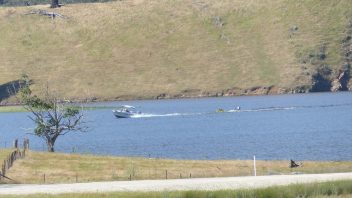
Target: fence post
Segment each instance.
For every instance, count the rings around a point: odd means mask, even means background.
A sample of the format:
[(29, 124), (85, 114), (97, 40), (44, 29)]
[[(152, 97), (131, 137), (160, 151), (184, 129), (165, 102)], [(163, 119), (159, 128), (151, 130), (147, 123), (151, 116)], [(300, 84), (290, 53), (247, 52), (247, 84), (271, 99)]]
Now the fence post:
[(129, 179), (131, 182), (132, 176), (132, 175), (130, 174)]
[(168, 171), (166, 169), (165, 174), (166, 181), (168, 178)]
[(191, 172), (189, 177), (192, 178), (192, 175)]
[(28, 150), (29, 148), (29, 139), (24, 139), (23, 146), (24, 150)]
[(11, 156), (9, 155), (6, 161), (6, 170), (9, 169), (10, 159)]
[(6, 175), (6, 160), (4, 160), (4, 162), (2, 166), (2, 171), (3, 175)]
[(253, 159), (253, 164), (254, 172), (254, 176), (257, 176), (256, 167), (256, 158), (254, 154)]
[(18, 139), (15, 139), (13, 145), (13, 146), (16, 150), (18, 147)]
[(46, 183), (46, 179), (45, 172), (43, 176), (44, 183)]

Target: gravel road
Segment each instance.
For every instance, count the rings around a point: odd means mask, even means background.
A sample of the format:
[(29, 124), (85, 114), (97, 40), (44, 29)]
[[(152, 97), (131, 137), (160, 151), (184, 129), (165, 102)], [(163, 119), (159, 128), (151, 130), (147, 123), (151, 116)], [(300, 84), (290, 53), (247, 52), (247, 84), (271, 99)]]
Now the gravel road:
[(286, 175), (261, 176), (235, 177), (213, 178), (176, 179), (168, 180), (151, 180), (129, 181), (99, 182), (66, 184), (6, 184), (0, 185), (0, 194), (23, 194), (46, 193), (52, 194), (67, 193), (94, 192), (143, 191), (162, 191), (185, 190), (209, 190), (232, 189), (239, 189), (258, 188), (281, 185), (330, 181), (341, 180), (352, 180), (352, 172), (350, 173), (316, 174)]

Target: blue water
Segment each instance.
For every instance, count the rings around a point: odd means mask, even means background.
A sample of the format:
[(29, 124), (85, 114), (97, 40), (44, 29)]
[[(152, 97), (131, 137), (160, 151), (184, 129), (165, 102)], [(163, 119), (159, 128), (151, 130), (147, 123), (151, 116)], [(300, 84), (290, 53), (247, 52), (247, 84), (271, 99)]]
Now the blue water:
[[(136, 106), (144, 113), (137, 118), (125, 119), (116, 119), (113, 115), (111, 109), (105, 109), (86, 111), (86, 119), (89, 130), (85, 133), (73, 133), (60, 137), (56, 143), (56, 150), (62, 152), (72, 152), (108, 155), (154, 157), (185, 159), (251, 159), (255, 154), (258, 159), (267, 159), (328, 160), (352, 160), (352, 92), (341, 92), (339, 93), (327, 93), (292, 95), (262, 96), (191, 99), (117, 102), (89, 104), (95, 106), (114, 106), (125, 104)], [(31, 150), (46, 150), (45, 145), (41, 139), (28, 134), (35, 125), (27, 118), (28, 113), (0, 113), (0, 147), (9, 146), (15, 138), (29, 138)], [(215, 110), (219, 108), (226, 110), (233, 109), (237, 106), (241, 106), (241, 111), (229, 113), (216, 113)]]

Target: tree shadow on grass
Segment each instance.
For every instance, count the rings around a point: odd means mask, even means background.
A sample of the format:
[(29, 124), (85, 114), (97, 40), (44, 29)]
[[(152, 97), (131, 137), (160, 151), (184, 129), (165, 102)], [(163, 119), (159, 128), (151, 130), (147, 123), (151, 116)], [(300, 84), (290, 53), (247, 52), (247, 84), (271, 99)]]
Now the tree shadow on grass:
[(13, 80), (15, 81), (11, 81), (4, 84), (0, 85), (0, 102), (9, 98), (12, 96), (16, 95), (19, 91), (21, 87), (24, 83), (22, 80)]

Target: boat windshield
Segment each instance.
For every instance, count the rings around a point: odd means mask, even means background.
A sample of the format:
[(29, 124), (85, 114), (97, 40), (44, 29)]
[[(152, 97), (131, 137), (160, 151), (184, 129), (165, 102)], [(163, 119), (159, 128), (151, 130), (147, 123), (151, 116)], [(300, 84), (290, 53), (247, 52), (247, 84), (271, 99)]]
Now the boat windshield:
[(122, 111), (126, 111), (127, 112), (132, 111), (136, 108), (135, 107), (127, 105), (122, 105), (124, 106), (120, 106), (116, 109), (118, 109)]

